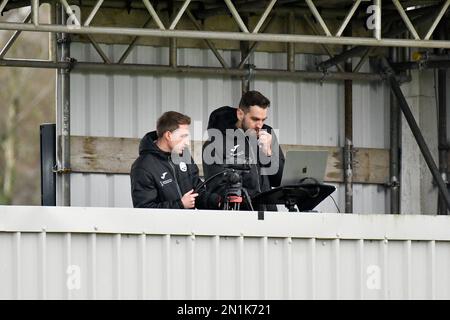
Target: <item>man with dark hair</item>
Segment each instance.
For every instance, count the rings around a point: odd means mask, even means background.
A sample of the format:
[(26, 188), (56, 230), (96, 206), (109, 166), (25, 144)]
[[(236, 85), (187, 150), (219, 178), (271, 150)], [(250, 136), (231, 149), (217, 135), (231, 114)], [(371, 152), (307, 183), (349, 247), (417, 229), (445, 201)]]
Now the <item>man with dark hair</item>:
[[(192, 120), (187, 116), (173, 111), (165, 112), (158, 120), (156, 131), (149, 132), (142, 138), (139, 148), (139, 156), (133, 164), (131, 170), (131, 186), (133, 206), (139, 208), (170, 208), (175, 209), (210, 208), (219, 208), (220, 196), (206, 192), (206, 188), (199, 185), (203, 182), (199, 179), (198, 168), (191, 158), (187, 149), (190, 142), (189, 126)], [(180, 154), (182, 158), (186, 161), (180, 161)]]
[[(267, 112), (271, 102), (258, 91), (249, 91), (242, 95), (238, 109), (227, 106), (217, 109), (211, 113), (208, 124), (208, 139), (203, 146), (203, 166), (206, 180), (213, 176), (218, 175), (206, 184), (208, 191), (218, 193), (224, 198), (227, 187), (226, 177), (220, 175), (230, 164), (248, 164), (248, 171), (242, 173), (242, 187), (246, 189), (251, 197), (280, 185), (285, 159), (272, 128), (264, 123), (267, 119)], [(269, 205), (255, 208), (259, 210), (265, 210), (276, 211), (276, 206)], [(244, 210), (250, 207), (244, 205)]]

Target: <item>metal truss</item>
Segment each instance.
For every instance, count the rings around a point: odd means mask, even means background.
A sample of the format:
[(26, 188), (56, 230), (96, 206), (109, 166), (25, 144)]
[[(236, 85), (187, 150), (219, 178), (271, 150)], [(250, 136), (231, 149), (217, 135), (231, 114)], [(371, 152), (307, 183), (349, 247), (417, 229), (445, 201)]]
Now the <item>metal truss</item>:
[[(64, 9), (71, 24), (40, 24), (39, 19), (39, 0), (30, 0), (31, 8), (30, 16), (22, 22), (0, 22), (0, 30), (15, 30), (14, 34), (0, 52), (1, 65), (7, 65), (8, 59), (4, 59), (5, 55), (22, 31), (27, 31), (74, 34), (86, 35), (106, 65), (123, 64), (140, 37), (181, 38), (202, 39), (212, 51), (224, 69), (231, 69), (210, 40), (233, 40), (253, 43), (237, 67), (241, 71), (260, 42), (288, 43), (288, 71), (295, 72), (295, 64), (292, 58), (295, 53), (293, 48), (295, 43), (319, 44), (333, 60), (332, 52), (327, 45), (335, 45), (377, 47), (450, 48), (450, 40), (431, 40), (436, 28), (447, 12), (450, 5), (450, 0), (442, 0), (433, 10), (432, 24), (421, 38), (415, 24), (418, 20), (416, 14), (411, 18), (413, 10), (405, 9), (399, 0), (355, 0), (348, 10), (336, 31), (331, 30), (317, 6), (313, 0), (292, 1), (282, 0), (269, 0), (265, 2), (262, 12), (255, 26), (251, 29), (244, 21), (238, 8), (242, 9), (242, 5), (237, 7), (231, 0), (222, 0), (229, 13), (239, 28), (240, 32), (211, 31), (202, 29), (196, 18), (189, 8), (191, 0), (183, 0), (176, 13), (172, 15), (171, 20), (166, 25), (158, 12), (149, 0), (142, 0), (142, 4), (149, 16), (145, 24), (140, 28), (90, 26), (92, 21), (108, 0), (96, 0), (90, 13), (84, 21), (79, 21), (72, 10), (68, 0), (59, 0), (60, 4)], [(290, 13), (287, 21), (289, 33), (280, 34), (266, 33), (267, 28), (275, 14), (277, 5), (298, 2), (306, 3), (307, 9), (300, 18), (307, 22), (314, 34), (295, 34), (293, 26), (297, 17)], [(100, 34), (133, 36), (131, 43), (117, 62), (111, 61), (95, 40), (94, 36)], [(395, 8), (409, 33), (413, 39), (388, 37), (390, 33), (383, 33), (382, 26), (382, 1), (384, 5), (390, 4)], [(363, 2), (370, 6), (372, 15), (367, 15), (370, 19), (369, 29), (373, 29), (372, 37), (343, 36), (344, 32), (357, 11)], [(195, 30), (179, 30), (175, 28), (184, 15), (191, 21)], [(176, 68), (176, 41), (171, 41), (172, 62), (171, 66)], [(9, 0), (2, 0), (0, 4), (0, 14), (7, 6)], [(363, 57), (361, 64), (366, 59), (370, 51), (361, 51)], [(148, 28), (153, 21), (158, 28)], [(342, 72), (342, 67), (338, 65), (338, 69)], [(355, 70), (359, 70), (360, 63)]]

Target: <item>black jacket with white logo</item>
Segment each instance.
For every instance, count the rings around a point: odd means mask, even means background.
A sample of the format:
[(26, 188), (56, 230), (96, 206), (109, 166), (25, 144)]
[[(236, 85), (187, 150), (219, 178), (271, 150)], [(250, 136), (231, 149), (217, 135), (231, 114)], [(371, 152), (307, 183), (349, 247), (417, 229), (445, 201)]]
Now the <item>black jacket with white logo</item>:
[[(154, 142), (157, 138), (156, 130), (148, 133), (142, 138), (139, 148), (139, 156), (133, 164), (130, 172), (133, 206), (137, 208), (165, 208), (180, 209), (184, 208), (181, 199), (184, 194), (192, 189), (194, 189), (202, 182), (199, 177), (197, 165), (191, 159), (191, 163), (180, 162), (179, 164), (175, 164), (171, 158), (171, 154), (163, 151), (158, 148)], [(203, 209), (209, 208), (214, 209), (218, 208), (220, 197), (216, 194), (209, 194), (204, 187), (200, 189), (199, 195), (196, 199), (196, 208)]]
[[(280, 186), (285, 159), (272, 127), (264, 124), (262, 128), (272, 135), (272, 156), (269, 158), (270, 162), (265, 164), (261, 163), (259, 155), (259, 147), (255, 144), (253, 149), (248, 138), (242, 130), (236, 128), (237, 118), (237, 112), (236, 108), (225, 106), (213, 111), (209, 117), (208, 130), (212, 129), (216, 129), (222, 133), (222, 141), (221, 150), (217, 150), (211, 145), (215, 143), (215, 139), (210, 136), (203, 146), (203, 166), (205, 179), (209, 178), (225, 169), (225, 164), (217, 163), (212, 164), (205, 161), (205, 157), (209, 155), (212, 149), (215, 158), (223, 162), (231, 161), (238, 163), (240, 158), (241, 163), (250, 160), (250, 172), (242, 173), (242, 185), (248, 192), (251, 198), (260, 193), (272, 189), (270, 188)], [(207, 184), (208, 191), (220, 194), (222, 198), (225, 196), (226, 180), (220, 175)], [(244, 137), (245, 144), (240, 146), (232, 136), (226, 134), (234, 131), (236, 135), (242, 134)], [(268, 205), (254, 209), (263, 210), (276, 211), (276, 206), (272, 205)], [(264, 174), (264, 169), (273, 164), (276, 171), (272, 174)], [(249, 208), (244, 206), (244, 210)]]

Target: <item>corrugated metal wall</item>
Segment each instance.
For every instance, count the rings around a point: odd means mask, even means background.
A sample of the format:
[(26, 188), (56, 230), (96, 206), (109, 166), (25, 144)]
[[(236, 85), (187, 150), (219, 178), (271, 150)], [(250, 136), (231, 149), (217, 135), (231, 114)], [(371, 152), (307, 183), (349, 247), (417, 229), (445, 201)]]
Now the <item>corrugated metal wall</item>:
[(142, 299), (391, 299), (450, 299), (450, 218), (445, 216), (313, 214), (269, 213), (260, 221), (255, 213), (224, 213), (220, 211), (201, 212), (178, 210), (150, 210), (139, 209), (89, 208), (0, 207), (0, 299)]
[[(186, 113), (195, 121), (201, 121), (204, 129), (211, 111), (223, 105), (237, 105), (241, 94), (241, 80), (224, 77), (157, 76), (72, 73), (71, 78), (71, 131), (73, 135), (111, 136), (120, 137), (142, 137), (146, 132), (154, 129), (156, 120), (164, 111), (174, 110)], [(343, 146), (344, 111), (344, 93), (343, 82), (325, 82), (321, 85), (318, 81), (257, 80), (252, 83), (252, 89), (259, 90), (273, 102), (267, 123), (279, 129), (280, 143), (334, 146)], [(358, 83), (354, 82), (354, 134), (356, 147), (388, 148), (389, 142), (388, 135), (389, 123), (389, 96), (385, 86), (380, 83)], [(84, 174), (72, 174), (72, 206), (85, 206), (130, 207), (131, 203), (129, 176), (123, 175)], [(388, 209), (387, 192), (383, 187), (370, 185), (354, 185), (354, 211), (360, 213), (385, 213)], [(178, 61), (179, 65), (206, 66), (220, 66), (211, 51), (198, 49), (178, 49)], [(126, 62), (137, 63), (168, 64), (168, 49), (137, 46)], [(286, 55), (282, 53), (256, 53), (253, 62), (258, 68), (286, 68)], [(71, 56), (81, 61), (102, 61), (91, 45), (72, 43)], [(320, 57), (309, 55), (296, 55), (298, 69), (312, 68)], [(118, 59), (126, 47), (122, 45), (102, 46), (110, 58)], [(222, 53), (226, 60), (233, 65), (239, 62), (239, 52), (226, 51)], [(322, 211), (337, 212), (333, 202), (328, 198), (317, 208)], [(334, 195), (340, 207), (344, 209), (344, 191), (341, 185)]]

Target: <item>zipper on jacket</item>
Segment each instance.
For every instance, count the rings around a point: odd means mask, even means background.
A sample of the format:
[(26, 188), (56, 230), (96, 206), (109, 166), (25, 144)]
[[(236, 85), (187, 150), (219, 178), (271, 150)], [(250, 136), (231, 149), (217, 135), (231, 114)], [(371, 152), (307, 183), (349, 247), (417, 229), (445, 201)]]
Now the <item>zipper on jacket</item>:
[(179, 186), (176, 174), (176, 170), (174, 165), (172, 161), (170, 156), (169, 155), (168, 160), (169, 164), (172, 169), (174, 178), (178, 193), (179, 193), (180, 199), (183, 197), (181, 190)]

